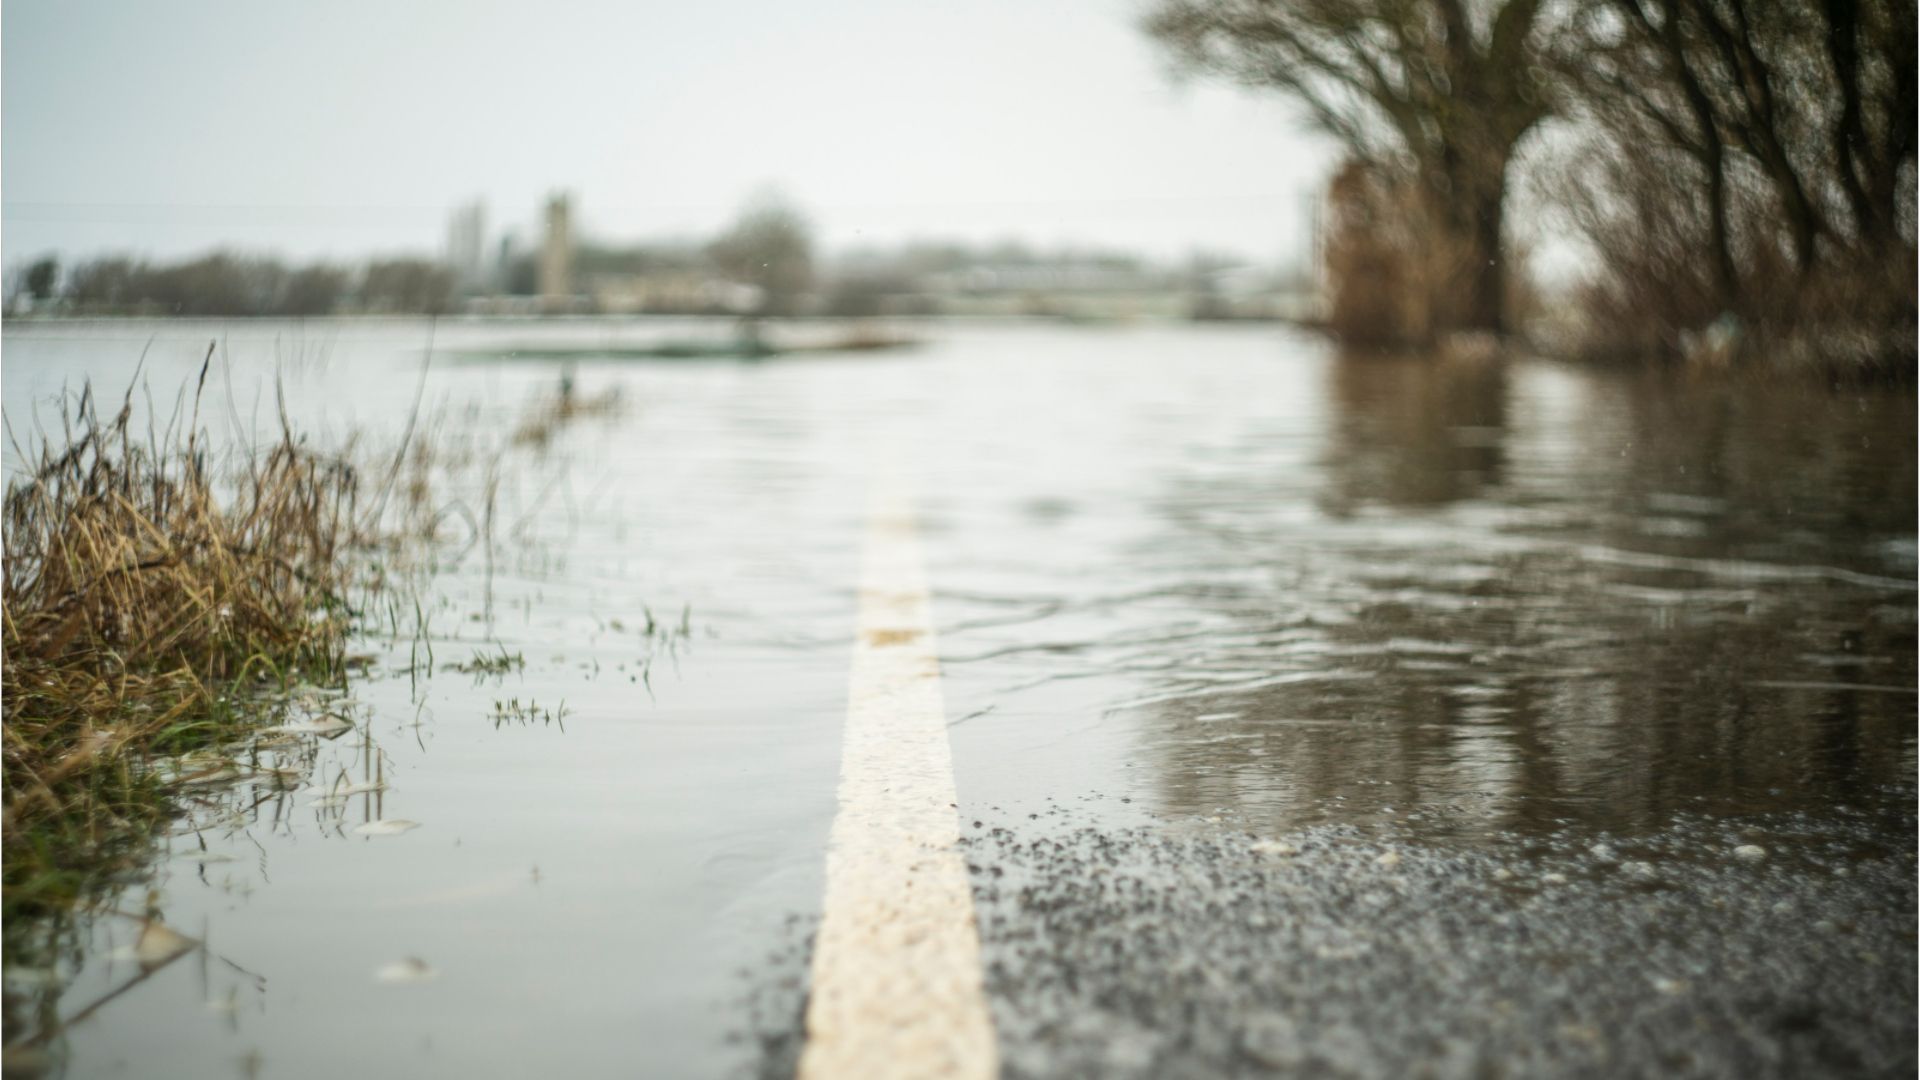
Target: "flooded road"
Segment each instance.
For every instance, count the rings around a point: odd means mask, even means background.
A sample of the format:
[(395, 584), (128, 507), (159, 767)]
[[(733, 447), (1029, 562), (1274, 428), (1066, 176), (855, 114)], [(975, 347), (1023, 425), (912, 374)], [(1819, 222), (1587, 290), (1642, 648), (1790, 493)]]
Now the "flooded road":
[[(1031, 729), (1035, 752), (1082, 760), (1089, 740), (1108, 743), (1140, 774), (1134, 796), (1163, 814), (1228, 814), (1259, 828), (1417, 816), (1426, 834), (1548, 829), (1567, 822), (1616, 831), (1655, 827), (1676, 811), (1738, 812), (1826, 806), (1902, 785), (1914, 772), (1912, 399), (1640, 382), (1555, 366), (1288, 355), (1286, 348), (1253, 338), (1142, 356), (1136, 367), (1092, 340), (1080, 369), (1035, 365), (1034, 386), (958, 421), (994, 425), (1004, 439), (931, 485), (930, 518), (946, 526), (935, 571), (947, 622), (949, 683), (973, 684), (977, 663), (997, 675), (963, 711), (995, 709), (954, 736), (963, 753), (982, 728)], [(1081, 715), (1077, 732), (1019, 717), (1026, 686)]]
[(560, 376), (553, 360), (460, 360), (458, 349), (537, 339), (592, 346), (687, 333), (683, 325), (582, 323), (10, 324), (4, 401), (14, 430), (64, 380), (123, 386), (142, 352), (160, 409), (221, 337), (204, 411), (230, 439), (271, 426), (276, 372), (299, 427), (394, 441), (421, 396), (424, 434), (469, 467), (436, 496), (450, 523), (421, 634), (368, 634), (369, 672), (324, 706), (353, 725), (262, 749), (294, 784), (252, 779), (208, 795), (120, 910), (153, 909), (207, 947), (147, 972), (122, 915), (85, 920), (53, 956), (9, 953), (8, 1029), (68, 1027), (37, 1061), (60, 1076), (779, 1075), (794, 1063), (838, 775), (869, 480), (878, 470), (910, 476), (937, 636), (955, 784), (1002, 1064), (1010, 1075), (1473, 1074), (1912, 1072), (1914, 1007), (1915, 411), (1912, 393), (1626, 376), (1542, 362), (1348, 356), (1279, 329), (933, 324), (918, 351), (750, 363), (580, 360), (572, 374), (583, 396), (618, 390), (620, 408), (530, 441), (511, 437)]

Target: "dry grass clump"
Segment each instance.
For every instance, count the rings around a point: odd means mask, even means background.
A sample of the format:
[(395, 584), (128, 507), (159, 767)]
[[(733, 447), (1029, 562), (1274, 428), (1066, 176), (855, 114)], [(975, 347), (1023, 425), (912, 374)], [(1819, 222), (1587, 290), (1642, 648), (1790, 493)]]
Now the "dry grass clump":
[(1426, 342), (1434, 331), (1429, 299), (1433, 266), (1423, 245), (1425, 238), (1418, 207), (1409, 187), (1357, 162), (1348, 162), (1330, 183), (1327, 202), (1328, 222), (1324, 259), (1329, 285), (1328, 329), (1348, 345), (1391, 346)]
[(65, 446), (40, 446), (30, 471), (9, 481), (4, 502), (4, 870), (6, 915), (58, 907), (88, 892), (89, 883), (130, 867), (168, 813), (163, 784), (146, 765), (151, 759), (225, 741), (249, 721), (248, 695), (261, 682), (330, 681), (342, 674), (349, 613), (345, 599), (357, 477), (353, 468), (301, 446), (283, 421), (280, 442), (213, 467), (197, 431), (197, 403), (184, 440), (136, 439), (130, 431), (131, 395), (111, 421), (102, 423), (91, 391), (83, 391), (65, 418)]
[[(1459, 313), (1470, 310), (1475, 278), (1481, 271), (1478, 258), (1440, 223), (1429, 199), (1411, 179), (1379, 166), (1350, 159), (1328, 184), (1326, 231), (1322, 256), (1328, 290), (1326, 328), (1348, 346), (1387, 348), (1431, 345), (1459, 327)], [(1507, 280), (1503, 308), (1510, 316), (1523, 313), (1533, 301), (1518, 273)], [(1523, 265), (1527, 253), (1517, 245), (1509, 245), (1508, 264)]]
[(623, 407), (619, 386), (609, 387), (594, 396), (584, 396), (576, 392), (571, 375), (562, 375), (558, 393), (541, 397), (533, 402), (513, 432), (511, 442), (516, 447), (546, 448), (561, 428), (577, 419), (617, 416)]

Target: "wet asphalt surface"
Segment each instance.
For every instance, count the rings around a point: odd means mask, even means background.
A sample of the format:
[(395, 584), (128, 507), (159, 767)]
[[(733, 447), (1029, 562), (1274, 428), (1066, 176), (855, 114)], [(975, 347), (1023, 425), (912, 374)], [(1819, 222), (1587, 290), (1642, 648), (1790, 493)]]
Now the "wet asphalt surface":
[[(1277, 840), (1069, 826), (1053, 832), (994, 826), (971, 837), (989, 987), (1007, 1076), (1203, 1077), (1253, 1075), (1368, 1077), (1897, 1076), (1914, 1072), (1914, 869), (1911, 852), (1861, 856), (1847, 838), (1795, 835), (1794, 821), (1744, 828), (1700, 821), (1615, 846), (1586, 835), (1447, 852), (1352, 828), (1318, 827)], [(1793, 859), (1735, 852), (1769, 838), (1794, 844)]]
[[(1887, 846), (1878, 823), (1789, 815), (1743, 820), (1685, 819), (1655, 833), (1617, 839), (1584, 830), (1439, 847), (1384, 829), (1320, 825), (1275, 838), (1194, 822), (1102, 827), (1097, 813), (1059, 807), (1034, 815), (992, 814), (970, 822), (963, 843), (973, 877), (989, 999), (1005, 1077), (1711, 1077), (1910, 1076), (1915, 1071), (1915, 865), (1912, 847)], [(790, 1076), (800, 1048), (808, 920), (794, 919), (787, 944), (752, 974), (735, 1038), (758, 1047), (760, 1077)]]

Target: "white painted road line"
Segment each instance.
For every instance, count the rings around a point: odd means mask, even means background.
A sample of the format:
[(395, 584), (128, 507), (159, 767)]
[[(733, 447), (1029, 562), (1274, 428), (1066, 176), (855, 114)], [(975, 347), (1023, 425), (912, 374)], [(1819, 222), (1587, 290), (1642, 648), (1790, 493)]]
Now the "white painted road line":
[(992, 1078), (998, 1071), (997, 1050), (983, 991), (977, 927), (965, 864), (957, 849), (959, 826), (935, 639), (911, 504), (895, 490), (877, 490), (866, 537), (839, 789), (839, 804), (827, 854), (824, 916), (815, 941), (799, 1080), (888, 1080), (892, 1078)]

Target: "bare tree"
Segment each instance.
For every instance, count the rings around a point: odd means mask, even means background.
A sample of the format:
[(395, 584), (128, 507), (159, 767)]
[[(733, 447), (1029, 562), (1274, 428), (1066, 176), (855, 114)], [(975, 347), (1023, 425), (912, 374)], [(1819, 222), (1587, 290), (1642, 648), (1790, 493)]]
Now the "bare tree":
[(371, 262), (367, 267), (360, 284), (361, 302), (369, 311), (442, 314), (452, 310), (455, 287), (453, 273), (439, 262), (418, 258), (393, 258)]
[(1728, 312), (1750, 323), (1776, 325), (1844, 317), (1853, 323), (1911, 324), (1915, 137), (1915, 17), (1913, 0), (1605, 0), (1579, 7), (1562, 40), (1557, 69), (1576, 99), (1569, 111), (1598, 136), (1592, 162), (1568, 188), (1567, 201), (1600, 251), (1615, 312), (1664, 321), (1671, 335)]
[(720, 271), (734, 280), (759, 289), (760, 299), (756, 316), (793, 315), (800, 297), (811, 286), (813, 269), (810, 235), (805, 221), (796, 211), (776, 201), (767, 201), (748, 210), (729, 230), (710, 245), (709, 254)]
[(57, 259), (48, 255), (36, 261), (25, 271), (24, 286), (28, 294), (36, 301), (45, 301), (53, 298), (59, 275), (59, 265)]
[(1145, 28), (1190, 68), (1286, 93), (1303, 106), (1316, 125), (1342, 140), (1363, 163), (1409, 175), (1421, 193), (1427, 229), (1455, 257), (1451, 273), (1440, 274), (1433, 303), (1441, 329), (1506, 330), (1504, 229), (1509, 167), (1520, 139), (1549, 113), (1553, 99), (1539, 59), (1544, 32), (1541, 0), (1158, 0)]
[(322, 316), (332, 314), (347, 291), (350, 278), (345, 270), (322, 264), (315, 264), (295, 270), (287, 276), (275, 313), (297, 316)]
[(66, 290), (67, 298), (82, 311), (112, 311), (130, 308), (145, 298), (142, 294), (147, 271), (144, 266), (124, 257), (105, 257), (78, 264), (69, 275)]
[(1713, 209), (1716, 259), (1728, 263), (1734, 237), (1725, 220), (1728, 186), (1743, 169), (1769, 189), (1798, 267), (1808, 271), (1820, 261), (1822, 244), (1881, 249), (1899, 240), (1901, 172), (1913, 161), (1915, 146), (1914, 6), (1910, 0), (1608, 0), (1585, 8), (1572, 42), (1576, 63), (1565, 68), (1582, 87), (1589, 107), (1603, 122), (1617, 122), (1622, 107), (1651, 123), (1651, 134), (1696, 160)]

